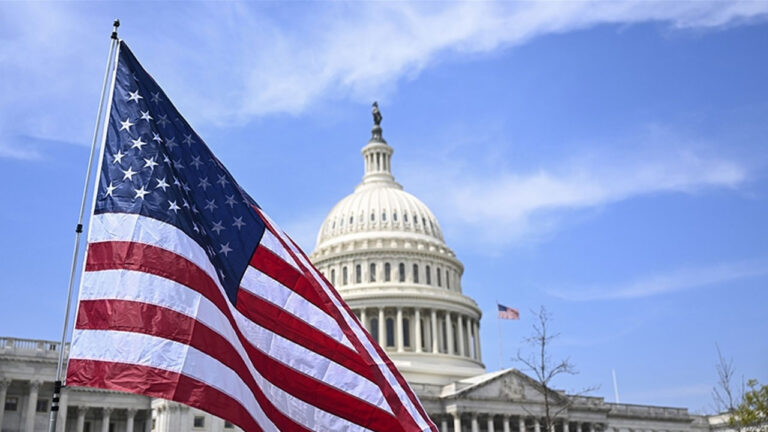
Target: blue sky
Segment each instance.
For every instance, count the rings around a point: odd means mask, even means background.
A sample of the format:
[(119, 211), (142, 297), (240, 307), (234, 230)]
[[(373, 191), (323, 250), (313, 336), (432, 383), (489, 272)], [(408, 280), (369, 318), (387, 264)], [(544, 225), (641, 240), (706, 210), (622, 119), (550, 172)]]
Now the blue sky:
[(612, 400), (611, 368), (616, 370), (622, 402), (684, 406), (698, 412), (711, 411), (711, 388), (715, 381), (716, 342), (734, 361), (738, 375), (768, 382), (768, 178), (768, 56), (768, 2), (625, 2), (585, 3), (221, 3), (3, 3), (0, 8), (0, 182), (3, 186), (0, 335), (54, 339), (59, 338), (73, 234), (112, 18), (122, 18), (121, 36), (237, 179), (262, 206), (310, 251), (322, 219), (335, 202), (352, 191), (362, 175), (360, 149), (370, 136), (370, 101), (380, 101), (385, 137), (396, 150), (392, 165), (397, 179), (435, 211), (450, 245), (465, 264), (464, 289), (483, 308), (482, 352), (489, 371), (498, 368), (499, 331), (493, 313), (495, 300), (522, 309), (520, 322), (501, 322), (505, 367), (530, 330), (533, 309), (545, 304), (553, 315), (553, 327), (561, 333), (554, 356), (570, 357), (581, 373), (555, 383), (569, 391), (600, 384), (595, 394)]

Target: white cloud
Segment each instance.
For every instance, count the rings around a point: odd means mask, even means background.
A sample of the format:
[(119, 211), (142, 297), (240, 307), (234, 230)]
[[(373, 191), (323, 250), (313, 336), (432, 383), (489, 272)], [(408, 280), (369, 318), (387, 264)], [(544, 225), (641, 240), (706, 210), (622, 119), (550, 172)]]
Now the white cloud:
[(721, 263), (698, 267), (681, 268), (667, 273), (652, 275), (633, 281), (612, 285), (588, 287), (570, 287), (566, 289), (549, 290), (548, 293), (563, 299), (577, 301), (628, 299), (647, 297), (685, 290), (712, 286), (738, 280), (768, 275), (768, 259), (761, 258), (741, 261)]

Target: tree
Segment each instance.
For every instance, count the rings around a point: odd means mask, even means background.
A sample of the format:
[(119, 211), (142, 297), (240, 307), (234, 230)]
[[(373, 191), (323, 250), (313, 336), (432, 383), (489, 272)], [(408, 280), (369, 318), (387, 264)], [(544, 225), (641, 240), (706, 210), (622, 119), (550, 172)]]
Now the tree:
[(740, 397), (736, 392), (733, 381), (735, 373), (732, 359), (725, 359), (718, 345), (716, 344), (718, 359), (715, 367), (718, 377), (717, 385), (712, 388), (712, 396), (715, 404), (715, 408), (718, 413), (733, 413), (736, 408), (736, 404)]
[(742, 426), (751, 431), (758, 431), (763, 432), (768, 431), (768, 385), (764, 385), (760, 386), (757, 380), (751, 379), (747, 384), (750, 390), (743, 394), (742, 401), (735, 407), (729, 420), (729, 424), (733, 427)]
[[(555, 432), (555, 420), (559, 414), (566, 410), (571, 405), (571, 399), (567, 397), (551, 397), (556, 393), (551, 386), (552, 381), (558, 376), (563, 374), (574, 375), (578, 373), (573, 364), (567, 359), (556, 361), (552, 360), (549, 351), (552, 341), (558, 337), (559, 333), (550, 333), (549, 324), (551, 317), (544, 306), (541, 306), (533, 326), (533, 334), (523, 340), (532, 347), (532, 352), (527, 356), (523, 356), (519, 350), (515, 359), (524, 365), (524, 368), (531, 372), (536, 381), (544, 388), (545, 431)], [(590, 387), (574, 394), (576, 396), (585, 394), (597, 389), (597, 387)]]

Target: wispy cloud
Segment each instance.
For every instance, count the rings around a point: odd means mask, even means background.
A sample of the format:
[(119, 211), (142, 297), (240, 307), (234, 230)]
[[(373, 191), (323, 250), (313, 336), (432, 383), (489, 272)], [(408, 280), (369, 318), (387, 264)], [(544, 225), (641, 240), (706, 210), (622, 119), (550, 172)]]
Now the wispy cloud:
[(647, 276), (637, 280), (610, 285), (587, 287), (572, 287), (548, 290), (549, 294), (566, 300), (579, 301), (629, 299), (647, 297), (685, 290), (712, 286), (738, 280), (768, 275), (768, 259), (761, 258), (741, 261), (720, 263), (705, 266), (682, 268), (666, 273)]

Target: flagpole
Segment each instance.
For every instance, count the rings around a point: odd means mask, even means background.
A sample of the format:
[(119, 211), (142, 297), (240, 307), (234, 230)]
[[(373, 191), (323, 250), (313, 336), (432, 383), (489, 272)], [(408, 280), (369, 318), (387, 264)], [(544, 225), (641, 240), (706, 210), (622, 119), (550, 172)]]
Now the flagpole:
[(68, 286), (64, 320), (61, 341), (59, 347), (59, 352), (56, 376), (51, 406), (49, 425), (49, 432), (56, 432), (60, 396), (62, 385), (62, 376), (65, 346), (75, 277), (82, 233), (85, 208), (89, 188), (94, 156), (98, 137), (98, 132), (102, 123), (102, 115), (105, 95), (110, 74), (110, 67), (114, 59), (118, 41), (117, 32), (120, 22), (116, 19), (113, 23), (113, 30), (110, 37), (110, 46), (99, 102), (87, 169), (77, 224), (75, 230), (75, 241)]
[(498, 336), (499, 358), (499, 370), (503, 370), (503, 356), (502, 337), (501, 324), (501, 320), (498, 314), (499, 314), (499, 305), (498, 301), (496, 302), (497, 306), (497, 318)]

